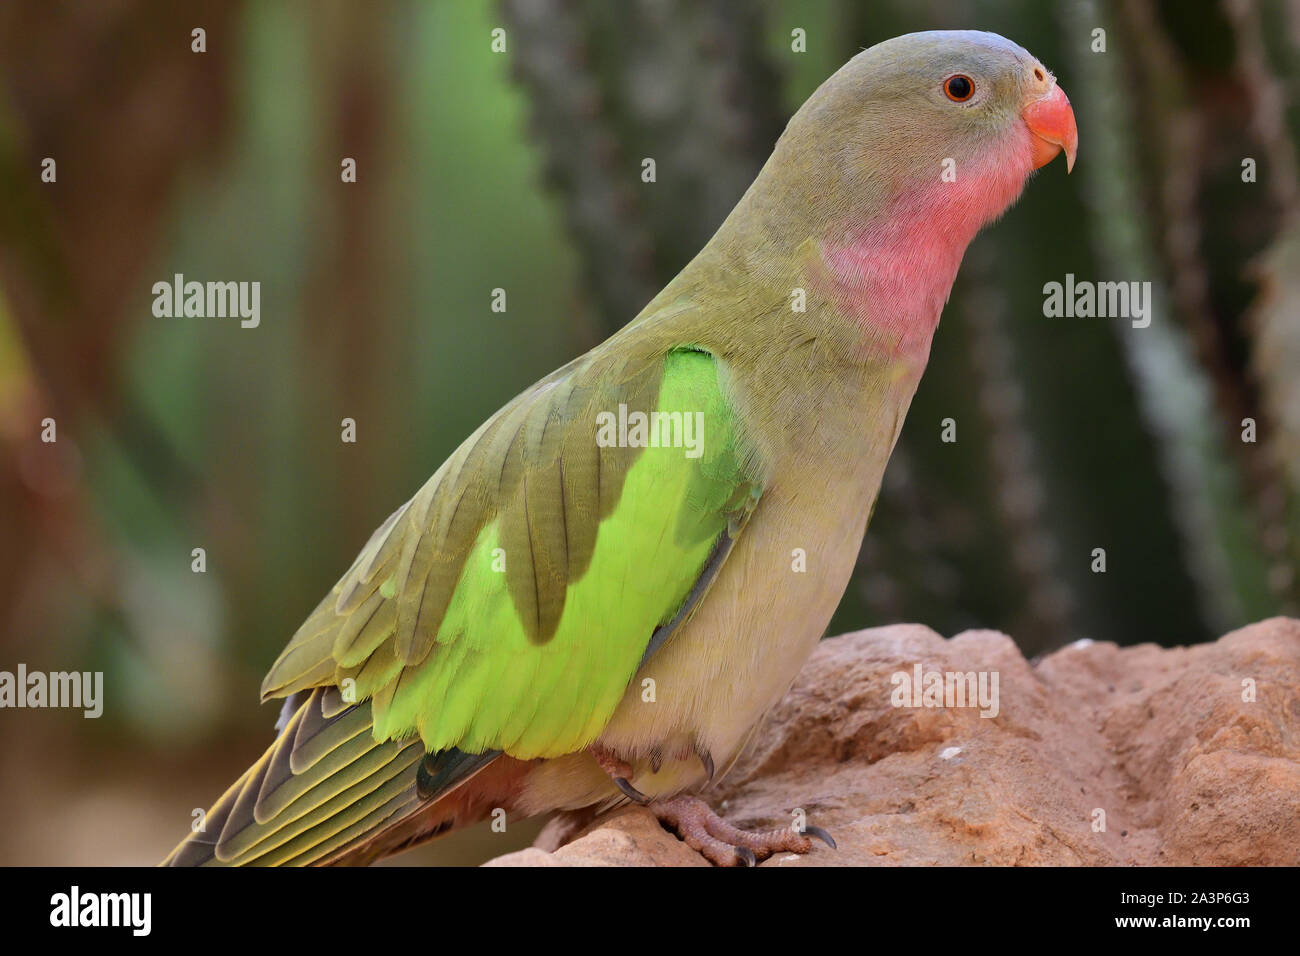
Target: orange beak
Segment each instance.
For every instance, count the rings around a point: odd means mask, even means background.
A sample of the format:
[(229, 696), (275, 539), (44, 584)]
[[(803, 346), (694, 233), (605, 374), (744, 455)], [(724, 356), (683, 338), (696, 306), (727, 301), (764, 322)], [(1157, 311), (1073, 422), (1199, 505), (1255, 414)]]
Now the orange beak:
[(1074, 115), (1067, 96), (1058, 84), (1053, 86), (1050, 92), (1026, 105), (1020, 114), (1032, 135), (1033, 167), (1037, 169), (1047, 164), (1064, 149), (1067, 165), (1067, 173), (1072, 170), (1076, 158), (1078, 134)]

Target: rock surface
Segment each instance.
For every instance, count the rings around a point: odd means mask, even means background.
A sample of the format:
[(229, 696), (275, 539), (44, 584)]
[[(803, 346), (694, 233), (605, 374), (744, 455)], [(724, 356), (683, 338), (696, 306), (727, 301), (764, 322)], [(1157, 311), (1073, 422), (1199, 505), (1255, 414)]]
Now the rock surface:
[[(952, 865), (1295, 865), (1300, 863), (1300, 621), (1278, 617), (1238, 630), (1211, 644), (1172, 649), (1079, 642), (1030, 664), (1009, 637), (992, 631), (969, 631), (947, 640), (921, 625), (897, 625), (824, 640), (731, 773), (704, 796), (732, 823), (749, 829), (788, 825), (797, 807), (836, 836), (839, 852), (817, 845), (810, 855), (778, 854), (765, 866)], [(487, 865), (709, 865), (642, 809), (628, 807), (598, 818), (562, 817), (547, 825), (535, 847), (499, 858)], [(912, 677), (918, 664), (923, 672), (983, 672), (990, 692), (997, 674), (997, 715), (981, 716), (980, 706), (895, 706), (901, 673)]]

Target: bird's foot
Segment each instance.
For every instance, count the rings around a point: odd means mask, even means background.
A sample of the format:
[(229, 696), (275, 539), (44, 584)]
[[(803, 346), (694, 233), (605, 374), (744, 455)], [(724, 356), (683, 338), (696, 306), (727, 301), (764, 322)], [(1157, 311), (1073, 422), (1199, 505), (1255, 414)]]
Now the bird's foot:
[(819, 827), (807, 826), (802, 833), (792, 828), (779, 828), (767, 831), (751, 832), (742, 830), (726, 822), (699, 797), (680, 795), (669, 799), (655, 802), (648, 807), (664, 823), (673, 829), (684, 842), (717, 866), (753, 866), (777, 852), (786, 851), (803, 854), (812, 850), (810, 836), (820, 839), (833, 849), (837, 846), (828, 832)]
[(617, 756), (611, 751), (594, 744), (588, 751), (596, 761), (601, 768), (624, 794), (636, 804), (645, 805), (649, 803), (651, 799), (630, 784), (628, 778), (632, 775), (633, 771), (631, 764)]

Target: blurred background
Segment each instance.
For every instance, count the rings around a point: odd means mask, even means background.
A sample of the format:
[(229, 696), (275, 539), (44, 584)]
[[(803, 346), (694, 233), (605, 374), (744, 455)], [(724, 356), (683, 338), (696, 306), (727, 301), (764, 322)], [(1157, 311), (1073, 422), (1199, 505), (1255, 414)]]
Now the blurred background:
[[(0, 710), (0, 863), (155, 863), (268, 742), (277, 708), (256, 704), (262, 673), (375, 528), (482, 420), (518, 391), (630, 320), (706, 241), (758, 171), (793, 109), (855, 51), (896, 34), (931, 28), (988, 28), (1020, 42), (1056, 71), (1081, 125), (1079, 162), (1069, 179), (1060, 161), (1040, 172), (1024, 200), (971, 246), (886, 480), (857, 572), (830, 632), (918, 620), (949, 636), (970, 626), (1003, 629), (1032, 657), (1079, 638), (1172, 645), (1210, 640), (1249, 621), (1297, 610), (1300, 557), (1300, 246), (1295, 141), (1300, 122), (1300, 3), (986, 0), (538, 0), (347, 3), (15, 0), (0, 8), (0, 669), (103, 671), (105, 708), (98, 721), (68, 710)], [(1152, 282), (1157, 306), (1149, 329), (1115, 319), (1044, 319), (1043, 285), (1066, 277)], [(154, 317), (152, 285), (185, 278), (261, 282), (261, 321)], [(396, 862), (472, 863), (530, 842), (534, 824), (454, 835)], [(340, 442), (341, 419), (356, 419), (356, 443)], [(956, 420), (958, 442), (939, 441), (942, 419)], [(641, 182), (642, 158), (656, 158), (657, 182)], [(491, 311), (492, 289), (507, 289), (507, 312)], [(356, 183), (341, 182), (343, 159), (356, 160)], [(45, 418), (55, 419), (58, 441), (41, 441)], [(55, 159), (56, 181), (41, 181), (44, 158)], [(193, 548), (205, 549), (206, 571), (193, 572)]]

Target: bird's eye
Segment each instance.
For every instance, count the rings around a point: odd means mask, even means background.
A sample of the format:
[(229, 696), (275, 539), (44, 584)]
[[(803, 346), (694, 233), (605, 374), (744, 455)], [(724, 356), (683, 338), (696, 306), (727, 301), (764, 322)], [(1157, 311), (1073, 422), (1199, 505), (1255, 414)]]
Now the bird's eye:
[(975, 90), (973, 81), (965, 75), (954, 75), (945, 81), (943, 87), (945, 93), (949, 99), (955, 102), (965, 102), (973, 96)]

